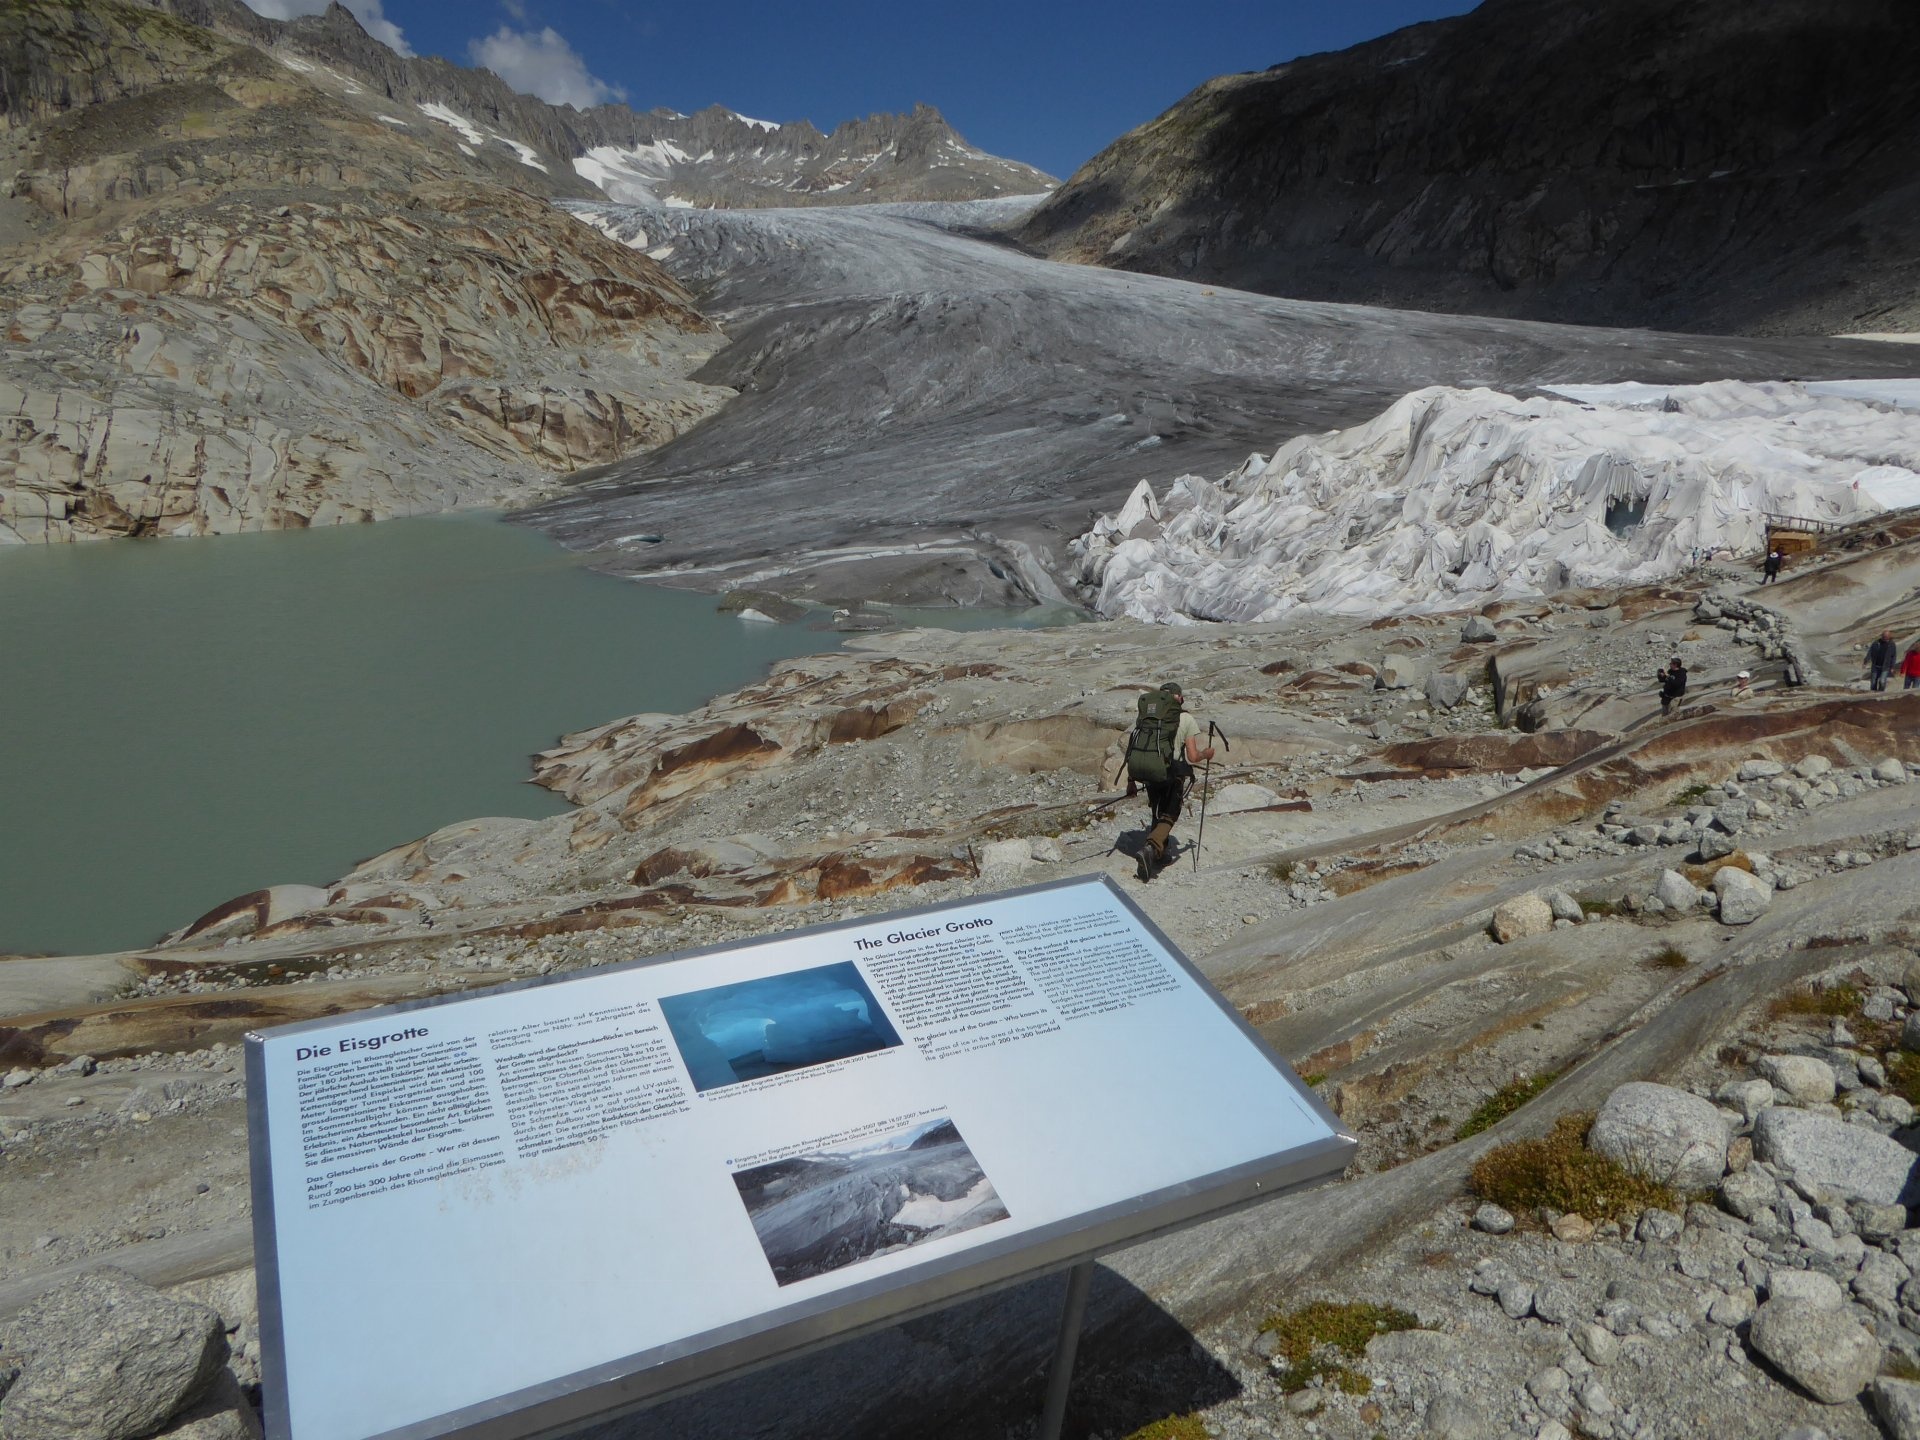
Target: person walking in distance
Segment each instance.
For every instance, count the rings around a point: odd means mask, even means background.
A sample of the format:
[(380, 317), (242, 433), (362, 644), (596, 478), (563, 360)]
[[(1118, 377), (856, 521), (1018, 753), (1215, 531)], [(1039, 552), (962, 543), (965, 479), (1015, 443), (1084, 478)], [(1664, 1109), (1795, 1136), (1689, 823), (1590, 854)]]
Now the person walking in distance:
[(1736, 702), (1753, 699), (1753, 694), (1751, 673), (1746, 670), (1741, 670), (1736, 675), (1732, 697)]
[(1137, 855), (1137, 875), (1143, 881), (1150, 881), (1164, 864), (1194, 767), (1213, 758), (1214, 749), (1202, 745), (1202, 730), (1195, 718), (1184, 709), (1184, 694), (1178, 682), (1168, 681), (1140, 698), (1135, 726), (1129, 737), (1126, 758), (1130, 795), (1137, 786), (1144, 786), (1152, 813), (1152, 825)]
[(1916, 640), (1908, 649), (1901, 666), (1901, 673), (1903, 677), (1903, 689), (1910, 690), (1920, 687), (1920, 640)]
[(1673, 702), (1684, 696), (1687, 687), (1688, 673), (1681, 657), (1675, 656), (1659, 674), (1661, 702), (1661, 712), (1663, 716), (1670, 714)]
[(1887, 682), (1895, 670), (1898, 657), (1898, 647), (1890, 631), (1883, 631), (1879, 637), (1868, 646), (1866, 657), (1871, 676), (1871, 690), (1884, 691), (1887, 687)]
[(1776, 548), (1770, 551), (1764, 562), (1763, 584), (1771, 583), (1777, 580), (1784, 560), (1783, 553)]

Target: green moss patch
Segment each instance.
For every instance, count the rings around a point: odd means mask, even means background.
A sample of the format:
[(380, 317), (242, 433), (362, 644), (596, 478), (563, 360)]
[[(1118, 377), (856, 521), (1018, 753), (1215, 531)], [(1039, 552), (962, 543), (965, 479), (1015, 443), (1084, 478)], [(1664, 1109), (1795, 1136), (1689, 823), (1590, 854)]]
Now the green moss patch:
[(1859, 1014), (1863, 1001), (1861, 991), (1849, 984), (1840, 984), (1824, 988), (1809, 988), (1796, 990), (1774, 1000), (1769, 1008), (1769, 1014), (1772, 1019), (1841, 1017), (1849, 1018)]
[(1315, 1302), (1295, 1311), (1272, 1314), (1261, 1324), (1261, 1332), (1275, 1335), (1278, 1358), (1285, 1363), (1275, 1373), (1282, 1392), (1291, 1394), (1307, 1388), (1315, 1379), (1349, 1394), (1360, 1395), (1370, 1392), (1371, 1380), (1343, 1363), (1364, 1354), (1367, 1344), (1378, 1335), (1419, 1328), (1417, 1316), (1395, 1307), (1366, 1303)]
[(1534, 1076), (1518, 1078), (1501, 1087), (1480, 1104), (1456, 1130), (1454, 1137), (1456, 1141), (1465, 1140), (1483, 1132), (1507, 1117), (1547, 1089), (1558, 1077), (1558, 1071)]
[(1547, 1136), (1498, 1146), (1480, 1159), (1469, 1173), (1469, 1187), (1474, 1194), (1524, 1218), (1541, 1209), (1577, 1213), (1591, 1220), (1623, 1219), (1653, 1206), (1683, 1212), (1687, 1198), (1664, 1186), (1643, 1178), (1587, 1148), (1584, 1140), (1594, 1117), (1590, 1112), (1561, 1117)]

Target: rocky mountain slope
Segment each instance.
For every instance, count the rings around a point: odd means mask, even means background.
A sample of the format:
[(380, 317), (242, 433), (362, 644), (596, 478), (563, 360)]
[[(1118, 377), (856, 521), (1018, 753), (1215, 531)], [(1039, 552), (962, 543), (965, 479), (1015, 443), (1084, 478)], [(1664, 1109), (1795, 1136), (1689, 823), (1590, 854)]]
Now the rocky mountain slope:
[[(1116, 620), (1044, 632), (891, 633), (797, 662), (688, 716), (632, 716), (568, 738), (539, 760), (539, 777), (578, 806), (550, 820), (475, 820), (391, 849), (327, 886), (287, 885), (234, 899), (155, 946), (121, 956), (0, 961), (0, 1357), (35, 1408), (73, 1402), (53, 1365), (79, 1278), (109, 1262), (219, 1311), (208, 1337), (231, 1409), (259, 1379), (238, 1038), (261, 1026), (1074, 875), (1111, 874), (1335, 1108), (1363, 1145), (1347, 1180), (1102, 1259), (1075, 1403), (1078, 1430), (1113, 1435), (1194, 1410), (1213, 1436), (1598, 1435), (1907, 1436), (1854, 1400), (1920, 1359), (1919, 1239), (1897, 1176), (1913, 1172), (1920, 922), (1920, 698), (1866, 693), (1853, 662), (1872, 633), (1920, 634), (1920, 517), (1911, 512), (1853, 526), (1775, 586), (1723, 567), (1663, 583), (1375, 621), (1298, 612), (1273, 623), (1179, 628)], [(1006, 1376), (1038, 1374), (1058, 1328), (1058, 1286), (1040, 1282), (610, 1427), (607, 1436), (1019, 1434), (1038, 1397)], [(1171, 674), (1234, 743), (1213, 769), (1204, 844), (1143, 888), (1131, 876), (1143, 809), (1107, 784), (1139, 688)], [(1673, 1186), (1532, 1203), (1480, 1190), (1479, 1161), (1598, 1110), (1593, 1152), (1662, 1160)], [(1411, 1327), (1366, 1325), (1338, 1355), (1262, 1323), (1311, 1302), (1403, 1309)], [(1677, 650), (1695, 674), (1686, 702), (1661, 716), (1651, 667)], [(1799, 689), (1779, 684), (1782, 635), (1822, 661)], [(1534, 685), (1542, 729), (1501, 727), (1516, 681)], [(1791, 1300), (1818, 1302), (1803, 1344), (1768, 1334)]]
[(509, 152), (489, 155), (429, 143), (381, 112), (352, 81), (117, 0), (82, 7), (23, 0), (0, 10), (0, 90), (14, 175), (1, 229), (0, 272), (10, 300), (0, 364), (0, 540), (43, 541), (120, 534), (193, 534), (346, 521), (527, 498), (551, 475), (653, 446), (709, 413), (727, 393), (687, 378), (721, 342), (718, 333), (651, 259), (598, 237), (508, 179), (534, 173)]
[(495, 74), (433, 57), (401, 57), (366, 33), (349, 11), (335, 2), (322, 14), (281, 22), (260, 17), (240, 0), (141, 0), (179, 18), (349, 78), (394, 107), (418, 129), (420, 115), (437, 123), (440, 143), (513, 152), (545, 178), (536, 184), (550, 193), (701, 205), (756, 206), (908, 200), (955, 200), (1041, 192), (1056, 182), (1035, 168), (969, 147), (932, 107), (920, 104), (908, 115), (881, 114), (842, 123), (826, 135), (805, 119), (786, 124), (749, 119), (716, 104), (690, 116), (658, 108), (639, 113), (620, 103), (579, 110), (515, 92)]
[(1920, 265), (1909, 241), (1920, 212), (1920, 185), (1908, 160), (1920, 138), (1920, 29), (1903, 0), (1761, 0), (1731, 7), (1708, 0), (1488, 0), (1469, 15), (1416, 26), (1350, 49), (1212, 81), (1087, 164), (1024, 227), (1023, 238), (1050, 255), (1300, 297), (1581, 322), (1756, 333), (1832, 333), (1920, 329)]

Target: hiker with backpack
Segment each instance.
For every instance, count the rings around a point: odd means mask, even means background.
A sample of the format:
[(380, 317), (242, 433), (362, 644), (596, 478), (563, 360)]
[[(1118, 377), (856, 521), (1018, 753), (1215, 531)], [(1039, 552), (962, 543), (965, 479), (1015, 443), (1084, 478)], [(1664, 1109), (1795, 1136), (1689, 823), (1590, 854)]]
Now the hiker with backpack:
[(1184, 695), (1178, 682), (1169, 681), (1139, 698), (1137, 720), (1127, 742), (1126, 761), (1130, 794), (1144, 786), (1152, 812), (1152, 825), (1136, 858), (1138, 878), (1149, 882), (1163, 865), (1194, 766), (1212, 760), (1215, 750), (1202, 744), (1202, 728), (1184, 708)]
[(1670, 714), (1673, 702), (1683, 697), (1687, 689), (1688, 673), (1681, 658), (1675, 655), (1666, 668), (1659, 672), (1658, 678), (1660, 686), (1662, 716)]

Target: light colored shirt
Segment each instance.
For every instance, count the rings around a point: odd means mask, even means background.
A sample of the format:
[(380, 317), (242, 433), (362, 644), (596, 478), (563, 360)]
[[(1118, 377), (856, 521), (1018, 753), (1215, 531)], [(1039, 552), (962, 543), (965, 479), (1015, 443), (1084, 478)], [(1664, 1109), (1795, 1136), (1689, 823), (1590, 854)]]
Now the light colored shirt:
[(1202, 739), (1204, 732), (1193, 715), (1183, 710), (1176, 729), (1176, 756), (1183, 761), (1188, 759), (1188, 739), (1197, 740)]

